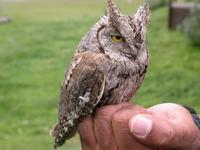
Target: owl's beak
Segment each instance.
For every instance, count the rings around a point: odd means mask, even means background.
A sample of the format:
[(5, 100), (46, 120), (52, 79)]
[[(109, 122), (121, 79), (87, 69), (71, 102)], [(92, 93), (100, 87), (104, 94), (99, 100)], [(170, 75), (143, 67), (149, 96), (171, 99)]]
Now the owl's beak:
[(120, 11), (117, 7), (113, 2), (112, 0), (108, 0), (108, 5), (107, 10), (108, 16), (110, 21), (113, 22), (115, 20), (120, 19), (118, 18), (122, 15)]

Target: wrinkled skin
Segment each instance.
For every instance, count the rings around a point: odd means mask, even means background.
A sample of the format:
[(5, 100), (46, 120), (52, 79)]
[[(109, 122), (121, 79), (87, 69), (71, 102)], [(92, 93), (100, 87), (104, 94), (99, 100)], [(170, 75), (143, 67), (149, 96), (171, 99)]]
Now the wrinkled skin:
[[(122, 103), (122, 104), (106, 106), (97, 109), (94, 115), (85, 119), (79, 125), (79, 132), (81, 140), (83, 150), (117, 150), (115, 149), (124, 150), (187, 150), (200, 150), (200, 131), (197, 127), (193, 121), (190, 113), (183, 107), (179, 105), (175, 104), (164, 104), (156, 105), (150, 108), (146, 109), (141, 106), (133, 105), (129, 103)], [(146, 135), (145, 132), (141, 132), (142, 128), (146, 124), (147, 125), (149, 123), (144, 121), (144, 117), (151, 121), (152, 125), (150, 130), (144, 130), (148, 131)], [(135, 130), (139, 128), (139, 131)]]

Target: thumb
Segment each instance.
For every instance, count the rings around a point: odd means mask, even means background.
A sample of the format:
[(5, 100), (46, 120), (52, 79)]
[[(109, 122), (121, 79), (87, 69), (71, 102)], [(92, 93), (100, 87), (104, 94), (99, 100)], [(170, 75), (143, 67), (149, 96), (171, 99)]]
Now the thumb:
[[(193, 139), (186, 133), (190, 133), (185, 126), (180, 124), (174, 120), (168, 120), (162, 117), (157, 116), (148, 114), (144, 114), (142, 115), (138, 115), (130, 119), (129, 126), (131, 133), (141, 142), (153, 148), (167, 148), (174, 149), (172, 148), (184, 149), (189, 146), (193, 142), (194, 138)], [(184, 124), (184, 122), (181, 123)]]

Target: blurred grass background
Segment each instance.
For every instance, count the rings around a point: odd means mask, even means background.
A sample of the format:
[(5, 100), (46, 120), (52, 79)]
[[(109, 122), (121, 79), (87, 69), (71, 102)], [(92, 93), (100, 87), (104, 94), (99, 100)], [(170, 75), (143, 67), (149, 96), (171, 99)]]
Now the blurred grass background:
[[(48, 133), (50, 129), (57, 119), (57, 105), (59, 97), (60, 86), (66, 66), (70, 61), (78, 43), (81, 38), (99, 18), (105, 11), (106, 5), (106, 1), (100, 0), (53, 0), (33, 1), (29, 0), (20, 2), (3, 2), (3, 10), (0, 15), (5, 15), (11, 17), (12, 22), (8, 24), (0, 24), (0, 150), (21, 150), (25, 149), (30, 150), (46, 150), (53, 149), (53, 142)], [(134, 102), (146, 107), (165, 102), (172, 102), (190, 105), (200, 111), (200, 47), (192, 46), (188, 39), (180, 32), (167, 30), (167, 14), (168, 12), (166, 7), (162, 7), (152, 12), (151, 21), (148, 32), (148, 44), (151, 56), (150, 66), (145, 80), (142, 86), (134, 98)], [(125, 0), (115, 1), (125, 13), (133, 14), (142, 1), (138, 0), (128, 3)], [(76, 150), (80, 149), (78, 136), (66, 143), (61, 149)]]

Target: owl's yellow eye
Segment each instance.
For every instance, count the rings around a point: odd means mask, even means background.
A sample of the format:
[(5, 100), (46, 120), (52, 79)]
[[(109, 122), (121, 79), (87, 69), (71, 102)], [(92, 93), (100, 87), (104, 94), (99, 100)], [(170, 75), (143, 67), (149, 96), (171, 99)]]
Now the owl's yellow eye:
[(111, 37), (114, 42), (118, 43), (123, 41), (125, 39), (121, 36), (116, 36), (112, 35)]

